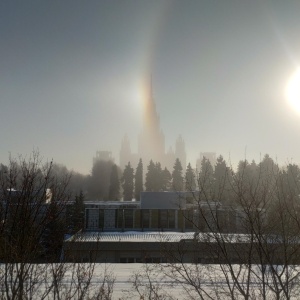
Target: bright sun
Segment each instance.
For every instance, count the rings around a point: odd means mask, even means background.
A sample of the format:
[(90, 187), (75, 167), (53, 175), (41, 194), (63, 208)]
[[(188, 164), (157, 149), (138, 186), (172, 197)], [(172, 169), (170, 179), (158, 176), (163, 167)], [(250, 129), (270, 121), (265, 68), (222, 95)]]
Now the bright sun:
[(293, 108), (293, 109), (299, 113), (300, 113), (300, 68), (294, 72), (290, 78), (287, 85), (286, 90), (286, 96), (288, 101)]

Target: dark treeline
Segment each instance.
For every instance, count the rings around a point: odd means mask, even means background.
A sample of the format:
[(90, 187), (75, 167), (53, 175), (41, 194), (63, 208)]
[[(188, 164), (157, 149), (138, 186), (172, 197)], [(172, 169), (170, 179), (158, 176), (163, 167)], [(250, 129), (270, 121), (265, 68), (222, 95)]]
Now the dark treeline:
[[(220, 155), (214, 166), (205, 158), (201, 161), (201, 170), (194, 170), (189, 163), (184, 171), (180, 162), (177, 158), (171, 172), (166, 168), (162, 168), (160, 163), (150, 161), (145, 173), (141, 158), (136, 169), (128, 162), (123, 171), (111, 161), (99, 161), (95, 163), (90, 175), (84, 175), (77, 173), (70, 173), (65, 166), (51, 163), (51, 177), (54, 182), (50, 182), (43, 169), (39, 167), (32, 171), (28, 165), (25, 169), (24, 162), (19, 163), (14, 161), (7, 166), (0, 163), (0, 172), (2, 183), (2, 198), (7, 197), (7, 190), (20, 190), (20, 195), (15, 193), (20, 201), (27, 195), (21, 194), (25, 192), (35, 195), (33, 180), (44, 181), (43, 185), (39, 185), (40, 193), (45, 193), (49, 188), (54, 194), (55, 190), (64, 189), (64, 209), (67, 209), (67, 217), (63, 225), (58, 218), (60, 212), (54, 204), (49, 207), (49, 219), (45, 220), (46, 224), (42, 239), (51, 240), (56, 227), (64, 228), (63, 232), (72, 234), (83, 228), (84, 218), (84, 200), (119, 200), (130, 201), (134, 199), (139, 200), (141, 191), (197, 191), (199, 199), (218, 201), (226, 205), (232, 205), (238, 193), (246, 194), (256, 201), (261, 190), (268, 194), (266, 186), (273, 190), (275, 186), (278, 193), (288, 201), (292, 202), (299, 197), (300, 168), (295, 164), (288, 164), (282, 169), (267, 153), (259, 163), (243, 160), (239, 162), (235, 172)], [(28, 183), (33, 185), (28, 192)], [(42, 194), (39, 199), (44, 202)], [(34, 174), (34, 178), (30, 175), (29, 171)], [(62, 241), (62, 236), (58, 240)]]
[[(137, 291), (147, 285), (145, 289), (147, 297), (153, 291), (160, 291), (155, 295), (157, 299), (178, 299), (170, 297), (164, 288), (169, 288), (162, 280), (157, 280), (160, 273), (167, 282), (174, 282), (183, 288), (187, 299), (299, 299), (300, 291), (300, 245), (299, 241), (300, 223), (300, 170), (298, 165), (290, 163), (281, 168), (268, 154), (259, 162), (243, 160), (239, 162), (236, 171), (232, 169), (220, 155), (213, 167), (208, 160), (202, 159), (201, 170), (194, 170), (188, 165), (184, 179), (184, 189), (191, 192), (192, 196), (187, 210), (182, 210), (185, 221), (191, 223), (194, 233), (194, 239), (183, 239), (177, 244), (168, 244), (163, 246), (162, 254), (166, 263), (158, 264), (145, 264), (143, 273), (136, 271), (134, 285)], [(195, 263), (187, 264), (187, 258), (191, 253)]]
[[(255, 186), (255, 183), (268, 180), (273, 176), (281, 176), (281, 179), (293, 177), (295, 182), (300, 177), (298, 164), (288, 164), (282, 169), (267, 153), (260, 162), (241, 160), (238, 164), (235, 171), (220, 155), (213, 166), (210, 161), (204, 157), (201, 163), (200, 170), (193, 169), (190, 163), (184, 171), (178, 158), (174, 163), (173, 169), (169, 170), (165, 167), (163, 168), (160, 162), (155, 162), (151, 160), (145, 169), (141, 158), (137, 167), (134, 169), (129, 161), (123, 170), (112, 161), (96, 161), (93, 166), (90, 174), (84, 175), (77, 172), (71, 172), (63, 165), (53, 163), (52, 170), (53, 175), (62, 180), (66, 176), (71, 174), (68, 185), (68, 191), (73, 195), (73, 199), (81, 193), (85, 200), (113, 201), (122, 199), (129, 202), (133, 199), (139, 200), (140, 192), (145, 191), (186, 191), (199, 190), (211, 199), (215, 199), (221, 201), (229, 201), (232, 196), (232, 184), (236, 178), (240, 178), (244, 185)], [(0, 171), (3, 172), (8, 169), (6, 165), (0, 164)], [(289, 181), (289, 187), (293, 186), (293, 182)], [(283, 186), (288, 183), (282, 183)]]
[[(53, 164), (52, 173), (58, 178), (64, 178), (67, 174), (71, 174), (69, 182), (68, 189), (74, 197), (82, 192), (82, 194), (86, 200), (112, 201), (119, 200), (131, 201), (133, 199), (139, 200), (140, 192), (145, 191), (184, 191), (201, 190), (208, 198), (227, 201), (231, 198), (233, 178), (239, 177), (245, 183), (252, 186), (262, 178), (265, 180), (276, 174), (282, 177), (299, 177), (299, 167), (294, 164), (288, 164), (282, 169), (267, 153), (260, 162), (242, 160), (238, 163), (236, 171), (225, 161), (220, 154), (214, 166), (210, 161), (204, 157), (201, 163), (200, 170), (193, 169), (190, 163), (187, 166), (186, 170), (183, 170), (181, 163), (177, 158), (172, 169), (163, 168), (160, 162), (150, 161), (144, 172), (143, 162), (140, 158), (137, 168), (133, 168), (129, 161), (123, 170), (113, 162), (100, 160), (95, 162), (89, 175), (84, 175), (77, 172), (70, 172), (64, 165), (58, 164)], [(0, 164), (0, 170), (6, 170), (7, 166)]]
[[(54, 278), (47, 291), (51, 291), (55, 295), (60, 292), (56, 283), (62, 271), (67, 272), (70, 264), (65, 263), (62, 248), (65, 233), (73, 234), (84, 227), (84, 200), (94, 192), (96, 199), (119, 199), (130, 200), (144, 189), (149, 191), (172, 190), (198, 191), (193, 194), (192, 211), (201, 218), (201, 222), (187, 211), (183, 216), (192, 224), (196, 234), (190, 246), (198, 247), (203, 244), (199, 233), (207, 233), (209, 238), (204, 246), (211, 250), (207, 259), (211, 262), (220, 261), (221, 272), (215, 273), (210, 268), (208, 273), (215, 277), (222, 275), (228, 279), (228, 289), (223, 291), (228, 298), (239, 299), (241, 294), (243, 299), (258, 299), (249, 288), (254, 281), (254, 288), (261, 287), (262, 299), (292, 299), (291, 292), (295, 294), (295, 299), (299, 296), (300, 276), (299, 269), (292, 267), (300, 261), (299, 229), (300, 219), (299, 197), (300, 191), (300, 168), (294, 164), (289, 164), (282, 168), (267, 154), (259, 163), (244, 160), (240, 161), (236, 170), (232, 169), (220, 155), (214, 167), (205, 157), (202, 161), (200, 170), (193, 170), (190, 164), (183, 171), (180, 161), (176, 160), (171, 172), (156, 162), (150, 161), (143, 179), (143, 164), (141, 160), (135, 169), (128, 163), (123, 171), (111, 162), (99, 162), (95, 164), (90, 175), (70, 174), (64, 166), (49, 163), (43, 164), (36, 153), (29, 159), (10, 159), (8, 166), (0, 165), (0, 261), (5, 268), (0, 271), (0, 288), (8, 295), (3, 299), (23, 299), (28, 290), (24, 283), (32, 283), (32, 290), (43, 292), (43, 289), (38, 289), (37, 282), (48, 282), (43, 275), (47, 272), (38, 268), (36, 262), (48, 263), (45, 268), (59, 267), (50, 271)], [(206, 293), (198, 283), (204, 278), (197, 264), (191, 264), (187, 270), (183, 258), (184, 253), (177, 247), (175, 251), (165, 253), (172, 263), (163, 266), (164, 275), (184, 283), (200, 295)], [(247, 235), (232, 235), (225, 225), (228, 220), (220, 217), (220, 213), (238, 214), (238, 225)], [(78, 274), (78, 283), (80, 287), (82, 274), (93, 274), (93, 264), (88, 271), (84, 270), (80, 273), (76, 268), (73, 274)], [(235, 248), (236, 243), (230, 242), (233, 237), (240, 239), (239, 247)], [(99, 189), (91, 190), (92, 179)], [(241, 255), (246, 263), (238, 264)], [(212, 283), (218, 285), (219, 281), (212, 278)], [(217, 294), (209, 299), (221, 299)], [(183, 277), (182, 269), (189, 277)], [(220, 208), (218, 201), (225, 204)], [(269, 297), (271, 292), (277, 297)], [(212, 237), (216, 243), (209, 242)], [(296, 287), (297, 295), (292, 291)], [(219, 293), (218, 289), (210, 291)], [(10, 297), (13, 293), (17, 297)]]
[(299, 167), (294, 164), (288, 164), (284, 168), (279, 166), (267, 153), (260, 162), (241, 160), (238, 164), (235, 171), (231, 165), (227, 163), (220, 154), (214, 166), (210, 161), (204, 157), (201, 163), (200, 170), (193, 169), (190, 163), (184, 171), (179, 158), (174, 162), (173, 169), (169, 170), (159, 162), (150, 161), (145, 169), (141, 159), (136, 169), (128, 162), (123, 171), (111, 161), (99, 161), (94, 164), (90, 175), (80, 178), (85, 180), (85, 188), (80, 187), (85, 191), (86, 198), (92, 200), (118, 200), (122, 199), (128, 201), (134, 199), (139, 200), (140, 191), (191, 191), (198, 190), (208, 198), (228, 202), (232, 197), (233, 182), (240, 178), (244, 185), (249, 185), (253, 187), (258, 182), (265, 181), (276, 175), (283, 178), (287, 176), (299, 176)]

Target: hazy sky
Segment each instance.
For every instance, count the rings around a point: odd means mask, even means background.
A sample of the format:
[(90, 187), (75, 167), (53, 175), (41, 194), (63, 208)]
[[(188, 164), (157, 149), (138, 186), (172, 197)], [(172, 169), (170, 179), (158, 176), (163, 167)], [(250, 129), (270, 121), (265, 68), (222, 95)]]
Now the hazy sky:
[(179, 133), (185, 138), (188, 160), (194, 165), (200, 152), (213, 151), (233, 161), (245, 158), (259, 160), (261, 155), (268, 153), (282, 164), (288, 161), (300, 163), (300, 116), (287, 102), (284, 91), (289, 78), (300, 62), (300, 1), (227, 0), (163, 1), (138, 0), (76, 1), (26, 1), (2, 0), (0, 4), (0, 162), (7, 163), (8, 155), (27, 154), (37, 147), (44, 158), (53, 160), (77, 171), (88, 173), (92, 166), (92, 158), (97, 150), (111, 150), (118, 164), (121, 140), (125, 133), (130, 137), (132, 150), (137, 150), (137, 137), (142, 128), (142, 84), (147, 74), (152, 73), (155, 102), (161, 119), (161, 125), (166, 137), (166, 149), (173, 145)]

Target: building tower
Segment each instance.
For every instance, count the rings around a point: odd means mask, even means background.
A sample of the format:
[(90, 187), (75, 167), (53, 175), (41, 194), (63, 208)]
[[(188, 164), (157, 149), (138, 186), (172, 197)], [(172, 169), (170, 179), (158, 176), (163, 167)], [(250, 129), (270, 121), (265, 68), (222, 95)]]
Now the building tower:
[(142, 131), (139, 136), (138, 143), (138, 155), (142, 158), (145, 165), (147, 165), (151, 159), (155, 162), (161, 162), (164, 166), (165, 152), (165, 138), (163, 133), (160, 128), (160, 120), (156, 110), (156, 106), (154, 100), (152, 90), (152, 79), (145, 90), (146, 92), (144, 98), (145, 103), (144, 104), (143, 127)]
[(98, 151), (97, 150), (96, 155), (93, 159), (93, 164), (94, 164), (98, 161), (110, 161), (114, 162), (114, 158), (112, 156), (112, 152), (110, 151)]
[(155, 163), (160, 161), (162, 168), (167, 167), (171, 173), (176, 159), (177, 157), (180, 161), (184, 171), (186, 168), (186, 158), (185, 143), (181, 135), (177, 138), (174, 152), (171, 146), (167, 152), (165, 150), (165, 137), (160, 127), (160, 119), (156, 109), (156, 107), (153, 95), (152, 83), (152, 79), (147, 82), (144, 91), (145, 93), (142, 100), (144, 101), (143, 105), (144, 109), (143, 116), (143, 123), (142, 130), (138, 137), (138, 152), (132, 153), (128, 136), (126, 134), (122, 141), (120, 153), (120, 166), (123, 170), (129, 161), (132, 167), (136, 168), (140, 159), (142, 159), (145, 173), (151, 159)]

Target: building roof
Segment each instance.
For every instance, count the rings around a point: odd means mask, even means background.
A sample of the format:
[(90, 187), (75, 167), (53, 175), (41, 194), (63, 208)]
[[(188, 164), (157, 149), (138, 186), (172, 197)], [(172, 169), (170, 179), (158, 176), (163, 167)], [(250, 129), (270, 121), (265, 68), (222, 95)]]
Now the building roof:
[(130, 231), (125, 232), (84, 232), (71, 237), (66, 241), (75, 241), (90, 242), (94, 241), (99, 242), (162, 242), (160, 241), (178, 242), (183, 239), (193, 239), (195, 233), (191, 232), (148, 232)]
[(178, 242), (182, 241), (189, 242), (196, 240), (200, 242), (216, 242), (217, 240), (228, 243), (242, 243), (249, 242), (250, 236), (246, 234), (229, 234), (213, 233), (209, 232), (205, 233), (189, 232), (150, 232), (130, 231), (125, 232), (83, 232), (75, 235), (66, 240), (66, 242)]
[(87, 201), (84, 201), (85, 207), (91, 209), (89, 208), (105, 209), (109, 209), (128, 208), (139, 208), (140, 206), (140, 201), (104, 201), (91, 200)]

